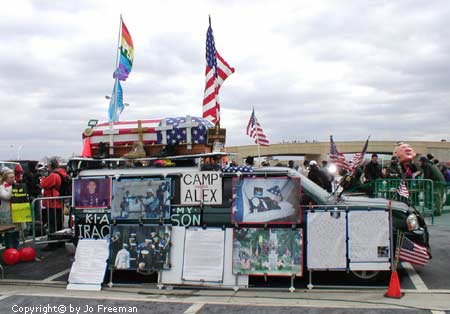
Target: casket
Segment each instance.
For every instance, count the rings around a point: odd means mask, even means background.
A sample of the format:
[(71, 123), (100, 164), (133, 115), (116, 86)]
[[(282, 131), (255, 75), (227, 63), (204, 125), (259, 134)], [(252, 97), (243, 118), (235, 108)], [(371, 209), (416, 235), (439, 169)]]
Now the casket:
[(164, 118), (130, 121), (121, 121), (110, 124), (109, 122), (101, 123), (83, 132), (83, 141), (86, 137), (90, 137), (90, 140), (93, 157), (98, 156), (100, 152), (100, 148), (106, 145), (110, 148), (110, 143), (113, 143), (113, 156), (108, 157), (121, 157), (130, 151), (134, 143), (142, 141), (147, 157), (158, 156), (169, 146), (174, 154), (178, 155), (207, 153), (211, 152), (211, 148), (207, 143), (207, 130), (214, 127), (208, 120), (202, 118), (186, 116), (187, 117)]

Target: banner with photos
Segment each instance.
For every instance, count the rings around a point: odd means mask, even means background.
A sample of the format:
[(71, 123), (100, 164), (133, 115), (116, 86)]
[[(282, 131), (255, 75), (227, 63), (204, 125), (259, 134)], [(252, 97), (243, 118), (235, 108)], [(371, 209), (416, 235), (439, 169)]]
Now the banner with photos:
[(299, 203), (300, 187), (300, 178), (276, 177), (277, 178), (270, 177), (268, 178), (255, 178), (233, 179), (233, 194), (232, 221), (236, 223), (259, 223), (296, 224), (301, 222), (301, 215)]
[(168, 269), (170, 262), (170, 250), (171, 226), (128, 225), (112, 225), (111, 248), (111, 263), (115, 270), (134, 270), (147, 271)]
[(293, 274), (297, 276), (302, 276), (303, 262), (303, 240), (302, 229), (280, 228), (270, 228), (266, 229), (256, 228), (242, 228), (240, 229), (234, 229), (233, 248), (233, 274), (256, 275), (260, 275), (289, 276)]
[(113, 178), (113, 196), (111, 210), (111, 219), (170, 219), (171, 179), (147, 178), (143, 178), (125, 178), (119, 179)]

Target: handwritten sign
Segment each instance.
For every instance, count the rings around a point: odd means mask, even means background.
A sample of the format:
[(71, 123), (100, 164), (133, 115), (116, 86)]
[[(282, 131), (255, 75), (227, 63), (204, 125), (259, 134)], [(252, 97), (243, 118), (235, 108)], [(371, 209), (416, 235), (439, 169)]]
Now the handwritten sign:
[(180, 187), (180, 201), (182, 205), (198, 205), (202, 203), (206, 205), (218, 205), (222, 204), (222, 180), (220, 172), (210, 171), (203, 171), (199, 172), (192, 172), (183, 174)]

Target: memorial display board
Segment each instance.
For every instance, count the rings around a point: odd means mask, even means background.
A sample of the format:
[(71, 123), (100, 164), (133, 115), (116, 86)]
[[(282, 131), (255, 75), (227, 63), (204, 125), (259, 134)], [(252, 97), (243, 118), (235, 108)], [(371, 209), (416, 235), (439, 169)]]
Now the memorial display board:
[(301, 215), (299, 203), (300, 183), (300, 178), (278, 177), (271, 177), (267, 178), (247, 178), (241, 179), (233, 178), (233, 192), (232, 221), (236, 223), (266, 223), (289, 224), (296, 224), (301, 222)]
[(109, 208), (111, 203), (111, 182), (110, 178), (100, 177), (83, 177), (81, 178), (74, 178), (72, 192), (73, 190), (73, 203), (75, 208)]
[(223, 281), (224, 261), (225, 231), (221, 229), (215, 229), (211, 228), (207, 229), (194, 228), (190, 228), (186, 230), (184, 250), (183, 267), (182, 279), (186, 281), (198, 281), (221, 282)]
[(242, 228), (234, 230), (233, 249), (233, 274), (263, 275), (290, 276), (294, 274), (297, 276), (302, 276), (303, 262), (303, 244), (302, 229), (276, 228), (270, 228), (266, 229), (258, 228)]
[(119, 179), (113, 178), (112, 188), (113, 192), (113, 196), (111, 210), (111, 219), (170, 219), (171, 179), (147, 178), (143, 178), (123, 178)]
[(347, 267), (347, 233), (346, 229), (347, 225), (347, 215), (345, 211), (323, 211), (315, 209), (314, 212), (307, 212), (307, 269), (318, 270), (340, 269), (344, 271)]
[(197, 281), (192, 280), (186, 281), (182, 279), (183, 275), (183, 263), (185, 252), (185, 236), (188, 229), (181, 227), (172, 227), (171, 241), (172, 243), (170, 256), (171, 260), (171, 269), (161, 271), (160, 279), (162, 284), (173, 285), (199, 285), (213, 287), (248, 287), (248, 275), (241, 275), (237, 276), (232, 273), (233, 232), (233, 228), (228, 228), (223, 231), (225, 235), (224, 260), (223, 267), (223, 277), (221, 282)]
[(121, 270), (134, 270), (138, 269), (143, 271), (164, 269), (170, 267), (170, 248), (171, 226), (125, 225), (112, 225), (111, 235), (111, 263), (114, 269)]
[(350, 264), (349, 265), (350, 270), (390, 270), (391, 264), (391, 249), (389, 212), (384, 210), (373, 210), (369, 211), (350, 211), (348, 214), (348, 248)]

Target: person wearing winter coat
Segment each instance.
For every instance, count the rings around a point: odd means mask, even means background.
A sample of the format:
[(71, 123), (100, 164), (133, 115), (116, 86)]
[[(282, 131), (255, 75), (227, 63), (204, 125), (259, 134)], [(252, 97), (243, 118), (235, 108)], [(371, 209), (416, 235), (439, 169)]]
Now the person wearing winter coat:
[(11, 210), (11, 205), (10, 201), (12, 196), (12, 189), (15, 182), (15, 176), (13, 170), (7, 170), (3, 172), (2, 179), (2, 183), (0, 186), (0, 202), (1, 200), (0, 209), (0, 225), (12, 225)]
[[(63, 229), (63, 205), (60, 199), (50, 199), (42, 201), (43, 208), (42, 213), (42, 223), (47, 224), (47, 228), (51, 234), (52, 233)], [(48, 163), (47, 167), (50, 172), (49, 175), (41, 179), (40, 186), (43, 190), (43, 197), (57, 197), (61, 194), (59, 193), (62, 182), (61, 176), (65, 177), (67, 174), (65, 170), (59, 167), (59, 163), (55, 158)]]

